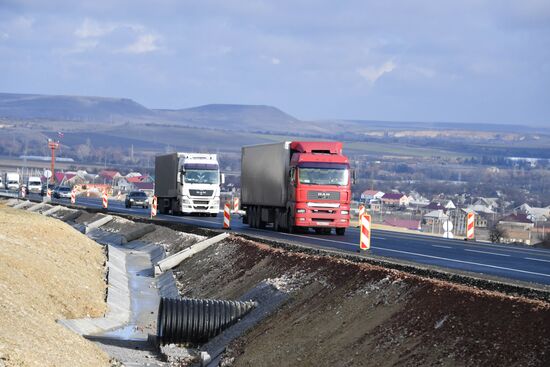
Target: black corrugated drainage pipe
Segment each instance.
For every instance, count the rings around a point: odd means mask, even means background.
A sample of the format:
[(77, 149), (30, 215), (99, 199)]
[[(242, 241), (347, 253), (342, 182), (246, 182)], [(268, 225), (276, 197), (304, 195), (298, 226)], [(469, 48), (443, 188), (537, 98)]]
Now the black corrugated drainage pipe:
[(194, 299), (187, 298), (181, 299), (161, 298), (158, 311), (157, 330), (157, 342), (162, 345), (174, 343), (179, 344), (188, 342), (191, 343), (202, 343), (217, 335), (222, 331), (235, 323), (247, 313), (256, 306), (255, 302), (228, 301), (224, 300)]

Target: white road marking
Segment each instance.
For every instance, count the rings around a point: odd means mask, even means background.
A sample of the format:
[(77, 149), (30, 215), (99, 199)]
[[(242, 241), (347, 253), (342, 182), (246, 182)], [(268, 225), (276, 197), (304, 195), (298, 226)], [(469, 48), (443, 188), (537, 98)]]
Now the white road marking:
[(432, 247), (443, 248), (450, 249), (453, 247), (448, 246), (438, 245), (431, 245)]
[(418, 256), (436, 259), (467, 264), (498, 269), (516, 272), (547, 277), (550, 277), (550, 274), (540, 273), (536, 272), (532, 272), (518, 269), (503, 267), (492, 265), (486, 264), (467, 261), (453, 259), (435, 256), (416, 253), (398, 250), (391, 249), (387, 249), (376, 247), (376, 249), (393, 252), (401, 253)]
[(530, 260), (543, 262), (547, 262), (550, 263), (550, 260), (539, 259), (526, 257), (525, 259)]
[(495, 253), (484, 251), (468, 249), (464, 249), (464, 251), (480, 253), (493, 255), (506, 257), (510, 257), (512, 255), (507, 254), (503, 254)]

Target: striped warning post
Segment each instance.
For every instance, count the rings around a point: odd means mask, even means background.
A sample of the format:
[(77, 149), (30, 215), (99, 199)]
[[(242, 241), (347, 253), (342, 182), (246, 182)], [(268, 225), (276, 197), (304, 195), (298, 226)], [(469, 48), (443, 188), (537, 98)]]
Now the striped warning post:
[(21, 197), (24, 198), (26, 197), (26, 188), (27, 187), (23, 186), (21, 188)]
[(466, 235), (467, 239), (474, 239), (475, 235), (475, 214), (473, 213), (468, 213), (467, 218), (467, 231)]
[(366, 212), (365, 206), (362, 204), (360, 204), (359, 207), (359, 213), (358, 215), (360, 219)]
[(103, 191), (102, 200), (103, 208), (106, 209), (108, 208), (108, 198), (107, 191)]
[(240, 201), (238, 197), (234, 197), (233, 202), (233, 212), (238, 212), (240, 204)]
[(226, 202), (224, 206), (224, 212), (223, 229), (229, 229), (231, 228), (230, 223), (231, 219), (230, 206), (228, 202)]
[(50, 199), (52, 198), (52, 192), (50, 188), (48, 188), (47, 191), (47, 198)]
[(119, 189), (117, 196), (117, 200), (120, 201), (121, 201), (122, 195), (120, 190)]
[(71, 192), (71, 204), (75, 204), (76, 200), (76, 191), (74, 188)]
[(370, 249), (371, 239), (371, 216), (368, 214), (363, 214), (360, 218), (361, 231), (360, 236), (360, 249), (362, 250), (366, 250)]
[(153, 196), (151, 206), (151, 218), (155, 217), (157, 214), (157, 197), (155, 196)]

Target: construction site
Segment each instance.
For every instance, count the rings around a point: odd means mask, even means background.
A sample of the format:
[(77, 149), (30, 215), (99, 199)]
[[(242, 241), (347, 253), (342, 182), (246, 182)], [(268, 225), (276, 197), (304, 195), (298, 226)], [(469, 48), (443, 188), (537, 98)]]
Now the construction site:
[(101, 211), (11, 199), (0, 203), (0, 277), (1, 297), (0, 366), (295, 366), (408, 366), (427, 365), (450, 366), (545, 366), (550, 364), (550, 292), (543, 286), (531, 288), (523, 284), (502, 284), (491, 280), (448, 274), (432, 268), (365, 260), (356, 256), (306, 248), (282, 242), (264, 241), (231, 233), (145, 219), (110, 215)]

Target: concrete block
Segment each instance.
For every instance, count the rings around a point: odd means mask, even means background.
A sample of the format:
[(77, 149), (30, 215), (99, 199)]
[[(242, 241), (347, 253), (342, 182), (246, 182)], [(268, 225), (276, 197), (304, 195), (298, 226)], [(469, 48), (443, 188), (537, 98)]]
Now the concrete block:
[[(55, 206), (43, 212), (42, 214), (46, 216), (50, 216), (63, 208), (62, 206)], [(29, 210), (31, 210), (30, 208)]]
[(107, 215), (87, 225), (86, 232), (87, 233), (92, 229), (98, 228), (104, 225), (113, 220), (113, 218), (111, 215)]
[(47, 204), (42, 202), (43, 203), (38, 203), (31, 206), (27, 208), (28, 211), (35, 212), (39, 210), (45, 206)]
[(123, 235), (125, 242), (123, 243), (127, 243), (135, 240), (155, 230), (155, 225), (151, 224), (147, 224), (147, 225), (140, 226), (137, 228)]
[(200, 242), (175, 254), (168, 257), (158, 262), (158, 263), (155, 267), (155, 275), (160, 274), (165, 271), (173, 268), (180, 264), (181, 262), (197, 253), (201, 252), (212, 245), (221, 241), (228, 237), (230, 235), (227, 233), (223, 233), (216, 236)]
[(15, 209), (23, 209), (32, 205), (33, 205), (33, 203), (29, 201), (22, 201), (12, 207)]

